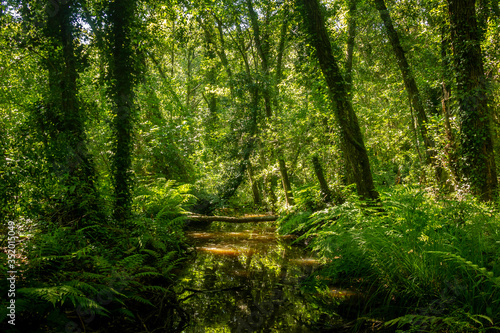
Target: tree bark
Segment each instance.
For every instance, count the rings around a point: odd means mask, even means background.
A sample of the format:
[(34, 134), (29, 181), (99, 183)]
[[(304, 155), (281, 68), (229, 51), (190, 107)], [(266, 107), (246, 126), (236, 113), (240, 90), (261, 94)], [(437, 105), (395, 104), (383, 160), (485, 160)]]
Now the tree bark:
[(324, 76), (328, 86), (329, 95), (334, 106), (336, 120), (339, 124), (340, 130), (341, 146), (347, 160), (355, 182), (358, 193), (363, 200), (378, 200), (379, 196), (374, 187), (370, 164), (357, 117), (354, 111), (347, 92), (347, 86), (340, 70), (337, 60), (334, 56), (323, 18), (318, 0), (298, 0), (300, 7), (308, 33), (311, 39)]
[(314, 155), (312, 158), (312, 162), (315, 173), (318, 179), (319, 185), (320, 183), (321, 196), (322, 200), (326, 203), (330, 203), (332, 199), (331, 192), (325, 179), (322, 167), (319, 161), (318, 155)]
[(113, 110), (114, 115), (113, 126), (114, 138), (113, 173), (115, 203), (113, 213), (116, 220), (122, 223), (131, 215), (131, 185), (132, 149), (134, 98), (134, 53), (132, 45), (132, 26), (136, 5), (135, 0), (113, 1), (110, 5), (109, 19), (111, 24), (111, 40), (112, 44), (110, 62), (111, 87), (110, 94), (114, 105)]
[(347, 52), (345, 68), (345, 79), (349, 93), (352, 100), (352, 86), (353, 82), (352, 75), (352, 69), (354, 50), (356, 31), (356, 20), (357, 4), (357, 0), (348, 0), (349, 9), (348, 16), (348, 31), (347, 48)]
[(476, 21), (475, 0), (447, 0), (451, 26), (451, 35), (457, 84), (457, 93), (459, 105), (460, 137), (462, 161), (462, 172), (466, 182), (470, 185), (472, 193), (485, 201), (492, 201), (496, 197), (498, 184), (491, 129), (491, 116), (488, 104), (488, 96), (486, 80), (484, 73), (483, 62), (480, 45), (480, 35)]
[[(39, 108), (36, 115), (40, 120), (40, 124), (48, 130), (44, 135), (48, 135), (47, 143), (49, 143), (49, 159), (52, 163), (54, 172), (59, 175), (63, 183), (67, 188), (64, 217), (65, 221), (78, 221), (84, 217), (99, 213), (98, 196), (95, 186), (95, 172), (92, 159), (87, 149), (84, 123), (85, 117), (78, 96), (78, 67), (82, 65), (77, 56), (77, 51), (75, 47), (74, 28), (72, 23), (75, 5), (73, 1), (67, 1), (59, 6), (57, 12), (48, 16), (45, 34), (48, 40), (48, 56), (45, 61), (45, 66), (48, 71), (49, 93), (42, 113)], [(81, 201), (86, 201), (87, 205), (81, 206)]]
[(281, 175), (283, 187), (285, 194), (286, 204), (289, 206), (293, 206), (294, 204), (293, 194), (291, 189), (291, 185), (288, 177), (288, 173), (285, 161), (281, 158), (278, 159), (279, 165), (279, 167)]
[(252, 166), (250, 162), (249, 161), (247, 169), (253, 196), (254, 205), (259, 206), (261, 205), (261, 199), (259, 190), (258, 185), (254, 178), (254, 175)]

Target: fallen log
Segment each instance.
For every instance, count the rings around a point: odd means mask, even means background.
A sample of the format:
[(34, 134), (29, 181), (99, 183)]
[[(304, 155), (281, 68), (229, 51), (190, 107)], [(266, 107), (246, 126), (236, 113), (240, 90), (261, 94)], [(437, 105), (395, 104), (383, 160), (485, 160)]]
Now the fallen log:
[(249, 216), (239, 217), (217, 216), (193, 215), (189, 215), (185, 218), (189, 221), (202, 222), (217, 222), (240, 223), (264, 222), (276, 221), (280, 216), (267, 215), (261, 216)]

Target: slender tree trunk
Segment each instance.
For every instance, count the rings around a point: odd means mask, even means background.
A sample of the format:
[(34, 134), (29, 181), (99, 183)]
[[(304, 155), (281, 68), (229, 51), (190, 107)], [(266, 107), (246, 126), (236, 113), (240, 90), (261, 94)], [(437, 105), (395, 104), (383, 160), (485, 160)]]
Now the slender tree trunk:
[(439, 184), (441, 182), (442, 174), (442, 170), (437, 164), (435, 148), (435, 144), (433, 140), (429, 135), (426, 126), (428, 119), (423, 105), (421, 96), (414, 77), (406, 57), (405, 52), (401, 45), (398, 34), (395, 29), (389, 12), (385, 4), (384, 0), (374, 0), (377, 11), (378, 10), (385, 27), (404, 81), (405, 86), (416, 114), (419, 132), (424, 144), (426, 155), (426, 164), (434, 164), (436, 173), (435, 174)]
[(293, 206), (294, 204), (293, 194), (291, 188), (290, 182), (288, 177), (288, 173), (285, 161), (281, 158), (279, 160), (278, 158), (279, 167), (281, 175), (284, 192), (285, 192), (285, 196), (286, 202), (288, 206)]
[(326, 203), (330, 203), (332, 199), (331, 192), (324, 176), (323, 170), (318, 157), (317, 155), (313, 155), (312, 160), (313, 167), (316, 175), (318, 179), (320, 186), (322, 200)]
[(348, 0), (349, 11), (348, 14), (348, 31), (347, 48), (347, 52), (345, 68), (345, 79), (347, 86), (349, 92), (352, 100), (352, 87), (353, 83), (352, 74), (352, 68), (354, 51), (356, 31), (356, 20), (357, 4), (357, 0)]
[(496, 197), (498, 184), (491, 129), (491, 116), (488, 104), (488, 93), (480, 45), (480, 34), (477, 26), (474, 0), (448, 0), (448, 5), (451, 27), (451, 33), (457, 84), (457, 93), (459, 105), (459, 118), (461, 130), (460, 138), (462, 158), (462, 172), (466, 182), (470, 185), (473, 194), (478, 196), (485, 201), (491, 201)]
[(250, 162), (249, 161), (247, 169), (251, 187), (253, 196), (254, 205), (259, 206), (261, 205), (261, 199), (258, 184), (255, 180), (252, 166)]
[(271, 211), (274, 213), (276, 209), (276, 202), (277, 200), (274, 189), (277, 185), (276, 177), (271, 173), (267, 174), (264, 180), (265, 185), (267, 190), (267, 196), (269, 200)]
[(450, 63), (448, 58), (449, 38), (446, 38), (444, 29), (442, 29), (441, 44), (442, 74), (442, 88), (441, 107), (444, 120), (446, 139), (447, 137), (448, 144), (445, 148), (450, 171), (453, 178), (454, 186), (460, 182), (460, 176), (457, 152), (458, 151), (455, 138), (452, 129), (450, 119), (450, 96), (451, 94), (449, 81)]
[(114, 194), (115, 198), (114, 211), (114, 216), (118, 221), (123, 223), (130, 215), (131, 205), (131, 186), (132, 146), (134, 99), (134, 59), (135, 55), (132, 46), (132, 25), (136, 4), (135, 0), (123, 0), (111, 2), (109, 16), (111, 27), (111, 38), (112, 48), (110, 60), (110, 72), (112, 84), (110, 90), (111, 98), (114, 104), (113, 111), (114, 115), (113, 128), (115, 140), (114, 147), (113, 166)]
[[(263, 95), (267, 121), (270, 122), (273, 115), (273, 103), (277, 110), (279, 106), (277, 91), (278, 92), (277, 86), (281, 80), (282, 72), (282, 60), (284, 52), (286, 35), (288, 26), (288, 19), (286, 15), (281, 28), (280, 39), (278, 46), (277, 65), (276, 64), (275, 84), (276, 92), (272, 92), (271, 78), (269, 64), (269, 56), (270, 52), (268, 34), (261, 33), (257, 14), (253, 7), (252, 0), (246, 0), (248, 10), (251, 21), (255, 44), (261, 61), (261, 67), (265, 82), (264, 84)], [(285, 162), (281, 157), (278, 161), (282, 180), (283, 189), (285, 193), (286, 202), (289, 206), (294, 204), (293, 195)], [(271, 161), (275, 161), (274, 151), (271, 152)], [(289, 7), (284, 7), (285, 11)], [(272, 102), (270, 96), (273, 95)]]
[(318, 0), (298, 0), (300, 7), (308, 33), (311, 39), (324, 76), (327, 83), (331, 100), (334, 105), (335, 117), (339, 125), (340, 131), (341, 145), (356, 184), (358, 193), (362, 199), (369, 200), (378, 200), (379, 196), (374, 187), (370, 164), (356, 114), (354, 112), (350, 99), (348, 98), (347, 87), (344, 78), (341, 73), (337, 60), (334, 56), (321, 11)]
[(229, 177), (219, 188), (219, 196), (223, 202), (234, 195), (236, 191), (243, 181), (245, 172), (247, 171), (250, 157), (254, 149), (255, 145), (257, 129), (257, 115), (259, 108), (259, 102), (260, 98), (259, 89), (254, 85), (249, 89), (251, 98), (250, 113), (250, 119), (248, 131), (248, 137), (242, 150), (242, 155), (237, 167), (235, 168), (233, 173), (229, 175)]

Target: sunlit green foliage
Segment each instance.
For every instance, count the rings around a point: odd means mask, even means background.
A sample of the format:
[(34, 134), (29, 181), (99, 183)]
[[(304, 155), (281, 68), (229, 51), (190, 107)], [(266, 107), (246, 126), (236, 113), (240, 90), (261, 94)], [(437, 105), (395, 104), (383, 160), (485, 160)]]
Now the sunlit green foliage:
[(363, 301), (353, 310), (356, 316), (386, 321), (386, 325), (396, 325), (401, 328), (419, 330), (460, 332), (473, 330), (484, 331), (499, 325), (500, 301), (500, 266), (498, 248), (500, 242), (499, 221), (493, 208), (479, 203), (471, 198), (464, 200), (451, 199), (443, 200), (434, 198), (418, 188), (406, 188), (400, 187), (383, 195), (384, 213), (366, 211), (355, 198), (350, 198), (345, 204), (316, 212), (305, 219), (292, 216), (283, 222), (281, 229), (286, 232), (300, 232), (301, 238), (310, 240), (310, 247), (329, 262), (320, 275), (322, 279), (316, 281), (318, 288), (327, 281), (355, 287)]

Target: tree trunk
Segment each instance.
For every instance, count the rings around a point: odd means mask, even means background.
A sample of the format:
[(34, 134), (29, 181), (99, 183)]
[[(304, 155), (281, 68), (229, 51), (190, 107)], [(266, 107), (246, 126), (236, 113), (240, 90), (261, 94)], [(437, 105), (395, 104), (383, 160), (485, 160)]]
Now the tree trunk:
[(456, 141), (452, 129), (450, 119), (450, 96), (451, 94), (449, 81), (450, 63), (448, 57), (449, 39), (445, 37), (445, 32), (442, 28), (441, 45), (442, 73), (442, 86), (441, 107), (445, 128), (445, 133), (448, 143), (448, 144), (445, 148), (445, 153), (446, 153), (450, 171), (453, 178), (453, 185), (459, 184), (460, 180), (459, 165), (458, 161)]
[(258, 184), (255, 180), (254, 177), (253, 169), (251, 163), (249, 162), (247, 168), (251, 187), (253, 196), (254, 205), (259, 206), (261, 205), (261, 199)]
[(274, 212), (276, 209), (276, 202), (277, 200), (274, 189), (277, 185), (276, 176), (271, 173), (268, 173), (265, 178), (264, 181), (267, 191), (267, 195), (270, 206), (271, 211)]
[(114, 209), (114, 216), (118, 221), (123, 223), (131, 214), (131, 185), (132, 149), (134, 97), (134, 69), (133, 65), (135, 56), (132, 45), (132, 25), (136, 5), (135, 0), (113, 1), (110, 5), (109, 19), (111, 24), (111, 36), (112, 45), (110, 61), (110, 69), (111, 83), (110, 94), (114, 105), (113, 110), (114, 116), (113, 127), (115, 142), (113, 149), (114, 193), (115, 198)]
[(353, 82), (352, 75), (352, 69), (354, 50), (356, 31), (356, 20), (357, 4), (357, 0), (348, 0), (349, 9), (348, 16), (348, 31), (347, 48), (347, 52), (345, 68), (345, 79), (347, 86), (349, 92), (352, 100), (352, 86)]
[(285, 161), (281, 158), (279, 160), (278, 158), (280, 172), (281, 174), (282, 181), (283, 187), (285, 193), (286, 203), (289, 206), (293, 206), (294, 204), (293, 194), (291, 188), (290, 181), (289, 181), (287, 169)]
[[(269, 55), (270, 51), (268, 33), (262, 34), (260, 28), (257, 14), (253, 7), (252, 0), (246, 0), (248, 10), (251, 21), (255, 44), (261, 61), (261, 67), (264, 79), (264, 86), (263, 93), (266, 119), (268, 123), (272, 121), (271, 118), (273, 114), (271, 99), (271, 95), (273, 95), (273, 104), (277, 110), (279, 107), (278, 97), (277, 93), (278, 91), (277, 87), (281, 79), (282, 71), (282, 61), (285, 45), (286, 34), (288, 25), (288, 19), (285, 18), (282, 26), (278, 48), (275, 82), (276, 92), (273, 94), (271, 82), (271, 78), (269, 64)], [(283, 189), (285, 193), (286, 202), (289, 206), (294, 204), (293, 196), (288, 176), (286, 165), (283, 159), (278, 159), (279, 166), (282, 179)], [(272, 164), (275, 159), (274, 151), (270, 152), (271, 157), (270, 160)]]
[[(45, 62), (48, 72), (49, 90), (50, 94), (47, 99), (47, 105), (43, 110), (47, 113), (36, 115), (45, 117), (39, 121), (48, 129), (50, 146), (49, 159), (52, 159), (54, 169), (68, 189), (66, 194), (64, 220), (69, 221), (77, 221), (93, 213), (98, 213), (98, 196), (94, 185), (95, 177), (93, 162), (87, 149), (84, 125), (85, 120), (82, 107), (78, 99), (78, 69), (79, 64), (75, 46), (74, 29), (72, 24), (74, 1), (68, 1), (59, 5), (57, 13), (48, 16), (45, 33), (49, 42), (49, 53)], [(86, 207), (81, 205), (81, 201), (87, 201)]]
[(379, 196), (374, 187), (370, 164), (357, 118), (347, 92), (347, 87), (339, 68), (337, 60), (334, 56), (321, 11), (318, 0), (298, 0), (301, 5), (301, 10), (309, 35), (316, 50), (316, 54), (324, 76), (328, 86), (329, 95), (334, 106), (336, 120), (339, 124), (340, 130), (341, 145), (356, 184), (357, 191), (361, 198), (365, 200), (378, 200)]
[(327, 203), (331, 202), (332, 199), (331, 192), (326, 181), (324, 176), (322, 167), (319, 161), (318, 155), (314, 155), (312, 158), (312, 162), (315, 173), (318, 179), (319, 185), (320, 183), (321, 197), (323, 201), (323, 202)]
[(460, 138), (462, 161), (462, 172), (466, 182), (470, 185), (473, 194), (479, 196), (481, 200), (490, 201), (495, 199), (498, 185), (491, 130), (491, 117), (488, 105), (488, 96), (486, 80), (484, 73), (483, 62), (480, 45), (480, 38), (476, 20), (475, 5), (475, 0), (448, 0), (448, 5), (451, 27), (451, 33), (457, 84), (457, 93), (459, 105), (459, 118), (461, 130)]
[(424, 144), (426, 154), (425, 157), (426, 164), (434, 164), (436, 169), (435, 174), (439, 184), (441, 182), (442, 170), (437, 164), (436, 158), (435, 145), (434, 141), (428, 134), (426, 125), (428, 120), (422, 101), (421, 96), (414, 77), (399, 39), (388, 10), (385, 4), (384, 0), (374, 0), (376, 8), (379, 12), (380, 16), (383, 21), (385, 27), (399, 67), (404, 81), (405, 86), (410, 98), (411, 103), (416, 113), (418, 128)]

